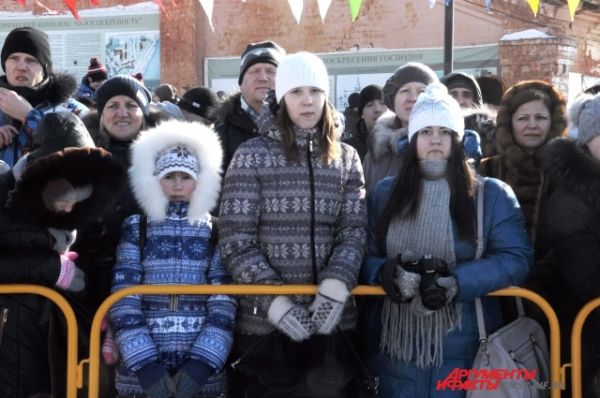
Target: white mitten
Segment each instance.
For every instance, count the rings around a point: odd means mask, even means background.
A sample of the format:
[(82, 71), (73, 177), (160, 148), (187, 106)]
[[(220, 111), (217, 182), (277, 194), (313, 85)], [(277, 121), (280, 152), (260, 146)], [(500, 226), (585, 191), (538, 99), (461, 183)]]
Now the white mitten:
[(54, 239), (53, 249), (60, 254), (67, 252), (71, 246), (75, 241), (77, 236), (77, 231), (72, 229), (72, 231), (60, 229), (50, 227), (46, 229)]
[(409, 272), (404, 269), (401, 265), (396, 265), (396, 276), (394, 282), (400, 293), (403, 300), (407, 301), (418, 295), (419, 295), (419, 288), (421, 280), (421, 275), (417, 273), (413, 272)]
[(345, 304), (350, 294), (344, 282), (334, 279), (324, 279), (319, 286), (318, 293), (308, 310), (312, 313), (311, 319), (314, 324), (316, 329), (316, 333), (321, 334), (331, 334), (337, 326), (342, 316)]
[(310, 314), (307, 309), (300, 305), (296, 304), (289, 298), (285, 296), (277, 296), (270, 305), (268, 312), (268, 319), (275, 327), (294, 341), (299, 342), (308, 339), (314, 332), (314, 326), (311, 320)]
[(436, 283), (437, 285), (446, 289), (445, 296), (446, 294), (446, 304), (452, 301), (458, 292), (458, 286), (456, 278), (453, 276), (449, 276), (447, 277), (439, 277)]

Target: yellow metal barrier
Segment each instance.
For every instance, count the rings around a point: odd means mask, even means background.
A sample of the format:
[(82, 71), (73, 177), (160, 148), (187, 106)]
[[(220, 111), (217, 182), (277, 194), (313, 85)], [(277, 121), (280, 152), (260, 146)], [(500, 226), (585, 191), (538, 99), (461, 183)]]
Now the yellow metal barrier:
[(575, 319), (571, 335), (571, 356), (572, 378), (572, 398), (582, 398), (582, 372), (581, 349), (581, 336), (584, 323), (587, 318), (593, 310), (600, 306), (600, 298), (596, 298), (582, 307)]
[(67, 394), (67, 398), (76, 398), (77, 394), (77, 386), (78, 376), (77, 363), (78, 349), (77, 340), (78, 328), (75, 315), (70, 305), (64, 297), (57, 292), (47, 287), (37, 285), (21, 284), (0, 284), (0, 294), (34, 294), (44, 296), (56, 304), (61, 310), (66, 318), (67, 328), (67, 378), (66, 382)]
[[(81, 364), (89, 361), (89, 398), (97, 398), (99, 385), (100, 349), (100, 328), (102, 320), (112, 305), (125, 296), (140, 294), (197, 294), (204, 295), (215, 294), (238, 295), (315, 295), (318, 287), (312, 285), (231, 285), (140, 285), (126, 288), (118, 291), (109, 296), (101, 305), (97, 311), (92, 322), (90, 340), (90, 360), (83, 360)], [(489, 293), (493, 296), (517, 296), (533, 301), (543, 310), (549, 320), (550, 330), (550, 379), (552, 387), (564, 382), (564, 373), (561, 378), (560, 355), (560, 332), (557, 317), (548, 303), (539, 295), (531, 291), (521, 288), (512, 287)], [(385, 295), (383, 289), (378, 286), (358, 286), (352, 290), (352, 295)], [(551, 393), (551, 398), (560, 398), (560, 389), (552, 388)]]

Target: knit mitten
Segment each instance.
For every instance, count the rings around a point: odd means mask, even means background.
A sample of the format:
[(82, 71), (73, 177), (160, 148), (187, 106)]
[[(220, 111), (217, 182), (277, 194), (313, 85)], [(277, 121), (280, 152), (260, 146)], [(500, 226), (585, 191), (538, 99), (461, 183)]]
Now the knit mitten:
[(292, 300), (285, 296), (277, 296), (270, 305), (268, 312), (268, 319), (275, 327), (294, 341), (299, 342), (308, 339), (314, 332), (314, 326), (311, 320), (311, 316), (307, 309), (302, 306), (295, 304)]
[(439, 277), (436, 283), (437, 285), (446, 289), (445, 296), (446, 294), (446, 303), (451, 302), (458, 293), (458, 286), (456, 278), (453, 276), (446, 277)]
[(140, 385), (149, 398), (173, 398), (176, 394), (176, 386), (174, 381), (165, 368), (157, 363), (152, 363), (145, 366), (136, 372), (135, 373), (138, 379)]
[(318, 293), (308, 310), (312, 312), (311, 321), (315, 324), (316, 333), (321, 334), (331, 334), (337, 326), (342, 316), (346, 300), (350, 295), (345, 283), (335, 279), (324, 279), (319, 286)]
[(77, 235), (77, 230), (70, 230), (58, 229), (50, 227), (47, 229), (50, 235), (54, 239), (54, 243), (52, 249), (61, 254), (62, 254), (68, 251), (71, 245), (75, 242)]
[(421, 275), (417, 273), (413, 272), (409, 272), (401, 265), (397, 265), (394, 283), (400, 293), (403, 300), (407, 301), (418, 295), (419, 295), (419, 288), (421, 280)]
[(76, 266), (74, 261), (79, 255), (75, 252), (68, 252), (60, 255), (60, 265), (61, 263), (60, 273), (56, 283), (56, 286), (67, 291), (78, 292), (82, 291), (85, 287), (85, 274)]
[(206, 383), (209, 377), (213, 372), (213, 368), (207, 364), (199, 360), (190, 360), (174, 375), (174, 380), (176, 384), (176, 398), (192, 398), (199, 392)]
[(106, 364), (111, 365), (116, 363), (119, 359), (119, 350), (114, 338), (110, 325), (108, 325), (105, 330), (105, 336), (102, 345), (101, 352), (102, 350), (102, 355)]

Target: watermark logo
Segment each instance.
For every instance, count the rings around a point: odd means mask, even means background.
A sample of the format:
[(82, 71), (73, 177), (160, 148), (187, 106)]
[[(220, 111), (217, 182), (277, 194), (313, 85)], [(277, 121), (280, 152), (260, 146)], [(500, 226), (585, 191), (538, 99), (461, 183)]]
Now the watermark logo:
[(548, 390), (554, 388), (564, 389), (563, 383), (552, 383), (548, 381), (539, 381), (536, 379), (537, 373), (537, 369), (530, 370), (526, 369), (507, 369), (503, 368), (491, 369), (466, 369), (456, 368), (443, 380), (437, 380), (436, 387), (437, 390), (467, 391), (471, 390), (492, 391), (500, 389), (506, 390), (510, 389), (531, 388), (542, 390)]

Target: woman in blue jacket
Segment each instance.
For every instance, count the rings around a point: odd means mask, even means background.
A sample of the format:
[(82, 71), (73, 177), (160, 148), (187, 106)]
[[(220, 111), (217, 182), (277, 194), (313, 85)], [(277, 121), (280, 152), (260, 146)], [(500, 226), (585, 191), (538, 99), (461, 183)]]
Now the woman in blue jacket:
[[(367, 321), (368, 336), (373, 336), (367, 343), (367, 355), (372, 368), (379, 378), (379, 397), (462, 397), (465, 391), (437, 390), (436, 383), (446, 378), (454, 368), (470, 368), (479, 344), (476, 318), (473, 300), (497, 289), (522, 283), (527, 275), (533, 253), (524, 225), (521, 209), (510, 187), (500, 181), (489, 178), (479, 181), (467, 163), (461, 145), (465, 125), (458, 103), (448, 95), (446, 87), (432, 82), (418, 99), (410, 116), (409, 129), (409, 143), (398, 177), (389, 177), (380, 182), (368, 198), (369, 224), (368, 257), (361, 276), (365, 283), (383, 283), (390, 294), (369, 313)], [(483, 221), (485, 250), (481, 259), (475, 261), (476, 239), (476, 208), (474, 199), (480, 183), (485, 184)], [(502, 320), (496, 300), (484, 298), (486, 325), (491, 330), (497, 328)], [(423, 269), (429, 265), (435, 266), (436, 276), (422, 276)]]

